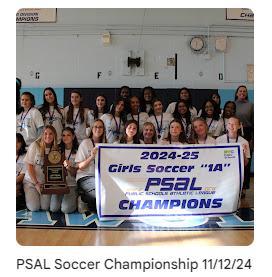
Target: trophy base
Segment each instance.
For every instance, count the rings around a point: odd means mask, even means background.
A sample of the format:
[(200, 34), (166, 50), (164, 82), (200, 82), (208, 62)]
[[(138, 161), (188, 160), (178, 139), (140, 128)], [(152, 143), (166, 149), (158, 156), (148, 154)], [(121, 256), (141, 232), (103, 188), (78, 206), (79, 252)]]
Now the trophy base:
[(69, 194), (70, 192), (69, 188), (65, 185), (52, 185), (44, 184), (44, 186), (41, 192), (41, 194)]

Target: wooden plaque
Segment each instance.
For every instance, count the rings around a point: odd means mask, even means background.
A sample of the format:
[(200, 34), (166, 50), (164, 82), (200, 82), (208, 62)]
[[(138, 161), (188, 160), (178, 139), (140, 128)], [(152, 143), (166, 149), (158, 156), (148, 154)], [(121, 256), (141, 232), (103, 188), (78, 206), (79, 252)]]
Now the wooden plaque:
[(62, 154), (58, 151), (54, 150), (49, 153), (50, 154), (45, 154), (44, 159), (45, 184), (43, 185), (42, 194), (67, 194), (70, 192), (68, 187), (67, 186), (66, 179), (67, 173), (63, 163), (65, 159), (65, 154)]

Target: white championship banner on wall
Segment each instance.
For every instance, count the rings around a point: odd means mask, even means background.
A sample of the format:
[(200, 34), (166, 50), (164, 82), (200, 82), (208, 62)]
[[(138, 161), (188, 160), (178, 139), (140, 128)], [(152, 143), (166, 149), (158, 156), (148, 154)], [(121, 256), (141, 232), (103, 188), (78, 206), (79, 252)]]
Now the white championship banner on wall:
[(139, 218), (186, 216), (215, 216), (232, 214), (236, 212), (239, 207), (239, 202), (243, 181), (243, 175), (244, 165), (242, 147), (238, 144), (204, 145), (185, 145), (177, 146), (112, 144), (99, 144), (95, 162), (97, 212), (100, 220), (115, 220)]

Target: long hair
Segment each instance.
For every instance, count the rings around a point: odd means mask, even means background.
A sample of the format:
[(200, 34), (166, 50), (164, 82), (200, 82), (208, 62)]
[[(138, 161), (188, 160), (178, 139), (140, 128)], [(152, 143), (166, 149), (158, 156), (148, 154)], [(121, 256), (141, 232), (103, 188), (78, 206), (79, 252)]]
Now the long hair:
[(239, 99), (238, 98), (237, 94), (239, 89), (242, 87), (246, 89), (247, 95), (245, 98), (245, 100), (248, 100), (248, 96), (247, 87), (243, 85), (241, 85), (236, 89), (235, 96), (235, 100)]
[(54, 138), (52, 148), (52, 150), (56, 150), (60, 149), (58, 147), (57, 137), (57, 133), (55, 129), (52, 125), (49, 125), (45, 126), (40, 135), (40, 136), (35, 142), (38, 147), (40, 151), (40, 156), (42, 157), (44, 156), (44, 152), (46, 148), (46, 145), (44, 139), (44, 133), (46, 129), (50, 129), (54, 134)]
[(214, 100), (212, 98), (215, 94), (219, 99), (219, 104), (218, 105), (220, 109), (221, 103), (221, 98), (219, 93), (217, 92), (213, 92), (210, 96), (209, 100), (210, 99)]
[(155, 97), (155, 98), (152, 99), (151, 104), (151, 108), (149, 114), (149, 116), (155, 115), (154, 110), (154, 106), (155, 102), (161, 102), (161, 103), (163, 107), (163, 103), (162, 100), (159, 99)]
[(224, 106), (223, 113), (222, 117), (225, 118), (225, 110), (227, 105), (229, 104), (233, 104), (234, 106), (234, 114), (233, 115), (237, 114), (236, 113), (236, 106), (235, 102), (231, 101), (227, 101)]
[(188, 143), (193, 144), (197, 144), (198, 142), (198, 137), (194, 129), (194, 124), (196, 121), (200, 121), (205, 125), (206, 129), (206, 135), (208, 135), (209, 128), (207, 124), (205, 119), (201, 117), (198, 117), (196, 118), (192, 121), (192, 125), (190, 135), (188, 139), (187, 138)]
[(146, 105), (147, 103), (144, 98), (144, 93), (146, 89), (147, 91), (147, 89), (151, 90), (152, 94), (152, 99), (155, 98), (156, 98), (156, 93), (154, 89), (152, 88), (154, 87), (148, 86), (146, 88), (145, 86), (142, 90), (140, 98), (140, 108), (141, 112), (146, 112)]
[(150, 126), (152, 127), (154, 134), (152, 138), (152, 142), (156, 144), (157, 144), (157, 140), (156, 131), (154, 125), (150, 122), (145, 122), (143, 125), (142, 132), (140, 136), (140, 137), (144, 142), (143, 130), (144, 132), (145, 127), (149, 125)]
[(202, 112), (201, 117), (203, 117), (206, 121), (207, 116), (206, 109), (205, 111), (205, 107), (207, 103), (208, 102), (209, 102), (213, 105), (214, 109), (213, 116), (212, 118), (215, 120), (219, 120), (220, 114), (220, 109), (216, 102), (215, 101), (211, 99), (208, 99), (204, 101), (202, 107)]
[(182, 90), (186, 90), (184, 91), (188, 92), (189, 96), (189, 99), (187, 100), (189, 105), (189, 107), (193, 107), (192, 106), (193, 101), (191, 92), (187, 87), (183, 87), (179, 90), (178, 95), (178, 100), (182, 99), (180, 97), (180, 95)]
[(26, 144), (24, 139), (22, 135), (23, 134), (17, 133), (16, 132), (16, 137), (19, 143), (20, 141), (21, 145), (21, 146), (18, 152), (18, 154), (19, 156), (25, 154), (27, 152), (26, 149)]
[(181, 99), (176, 103), (175, 109), (173, 115), (174, 118), (182, 120), (182, 117), (178, 110), (179, 104), (182, 102), (186, 106), (187, 110), (186, 114), (185, 115), (186, 124), (188, 125), (191, 124), (191, 114), (189, 109), (189, 105), (188, 101)]
[[(105, 105), (103, 110), (103, 114), (104, 114), (109, 112), (108, 101), (105, 95), (103, 94), (99, 94), (96, 96), (96, 100), (98, 97), (103, 97), (105, 100)], [(98, 108), (96, 104), (95, 103), (94, 113), (94, 117), (95, 119), (98, 118)]]
[(103, 121), (102, 120), (97, 118), (97, 119), (94, 120), (90, 129), (88, 136), (88, 138), (92, 139), (93, 137), (93, 132), (94, 124), (97, 122), (101, 122), (103, 125), (103, 133), (100, 138), (100, 141), (98, 142), (103, 143), (107, 143), (106, 134), (106, 129)]
[[(77, 138), (73, 129), (74, 128), (69, 127), (65, 127), (62, 131), (63, 134), (63, 131), (67, 131), (71, 133), (74, 137), (75, 136), (73, 140), (72, 147), (72, 153), (75, 154), (76, 154), (76, 153), (78, 149), (79, 144), (78, 143)], [(59, 143), (59, 148), (61, 152), (61, 153), (65, 153), (65, 144), (61, 139), (60, 145)]]
[(59, 113), (61, 116), (62, 118), (62, 112), (61, 112), (58, 104), (57, 97), (56, 93), (53, 88), (49, 87), (48, 87), (44, 89), (43, 96), (43, 103), (41, 107), (39, 109), (40, 113), (41, 112), (43, 119), (44, 120), (45, 120), (45, 116), (47, 112), (48, 113), (50, 109), (50, 106), (45, 97), (45, 91), (48, 90), (52, 92), (54, 96), (54, 109), (56, 109)]
[(112, 114), (114, 118), (115, 116), (115, 111), (116, 107), (120, 101), (123, 101), (124, 103), (124, 108), (122, 112), (120, 114), (120, 119), (123, 120), (124, 125), (126, 121), (127, 120), (125, 108), (125, 102), (124, 98), (123, 98), (119, 96), (115, 99), (115, 101), (114, 102), (111, 110), (110, 113), (111, 114)]
[(21, 95), (20, 99), (21, 101), (21, 97), (24, 95), (29, 96), (29, 97), (31, 101), (31, 107), (34, 107), (35, 105), (35, 99), (34, 95), (30, 92), (26, 91), (27, 92), (23, 92)]
[[(74, 93), (78, 94), (81, 97), (79, 98), (83, 98), (83, 97), (80, 91), (75, 89), (75, 90), (72, 91), (70, 95), (70, 99), (69, 108), (67, 112), (67, 118), (66, 120), (68, 124), (71, 124), (73, 119), (73, 116), (74, 108), (71, 102), (71, 95)], [(81, 100), (79, 106), (79, 112), (80, 124), (83, 124), (85, 120), (84, 113), (84, 108), (83, 100)]]
[[(241, 122), (239, 117), (237, 116), (231, 116), (229, 119), (233, 118), (237, 120), (239, 125), (241, 125)], [(241, 136), (242, 136), (242, 131), (240, 127), (237, 132), (238, 135)], [(228, 134), (228, 129), (227, 132)]]
[(128, 120), (125, 124), (124, 131), (123, 129), (121, 140), (120, 138), (120, 143), (126, 143), (127, 141), (127, 137), (126, 130), (129, 125), (133, 123), (137, 126), (137, 131), (135, 135), (133, 137), (133, 143), (136, 144), (140, 144), (140, 141), (139, 126), (137, 121), (132, 119), (133, 120)]
[(23, 110), (22, 106), (21, 108), (20, 97), (20, 91), (22, 84), (21, 79), (17, 78), (16, 79), (16, 114), (20, 114)]
[[(186, 142), (186, 136), (185, 132), (184, 127), (180, 119), (174, 119), (170, 122), (169, 126), (169, 130), (170, 130), (171, 125), (171, 124), (175, 122), (179, 124), (181, 127), (182, 131), (179, 136), (179, 142), (183, 143)], [(171, 144), (171, 136), (170, 131), (169, 132), (168, 134), (167, 141), (169, 141)]]

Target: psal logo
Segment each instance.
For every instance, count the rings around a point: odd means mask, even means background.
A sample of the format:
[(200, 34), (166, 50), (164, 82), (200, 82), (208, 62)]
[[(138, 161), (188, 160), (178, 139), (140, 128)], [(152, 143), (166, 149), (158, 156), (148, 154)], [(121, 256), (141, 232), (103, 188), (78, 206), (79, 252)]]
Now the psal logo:
[(235, 150), (224, 150), (224, 158), (228, 158), (226, 159), (231, 158), (235, 158), (234, 151)]

